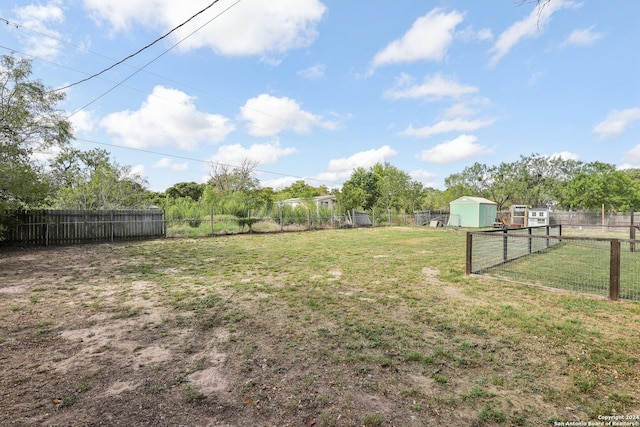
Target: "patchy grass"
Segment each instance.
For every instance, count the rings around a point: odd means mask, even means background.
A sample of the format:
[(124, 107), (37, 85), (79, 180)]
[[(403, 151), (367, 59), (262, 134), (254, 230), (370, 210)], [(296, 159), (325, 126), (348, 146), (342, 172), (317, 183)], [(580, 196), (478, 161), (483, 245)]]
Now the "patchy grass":
[[(5, 398), (0, 418), (20, 420), (15, 424), (90, 424), (89, 413), (127, 424), (314, 425), (543, 425), (553, 421), (593, 420), (599, 415), (640, 412), (637, 396), (640, 308), (639, 304), (609, 301), (576, 294), (553, 292), (489, 279), (464, 276), (465, 234), (456, 229), (383, 228), (278, 234), (259, 234), (197, 239), (172, 239), (124, 244), (9, 252), (0, 258), (1, 387)], [(59, 411), (40, 409), (57, 398)]]

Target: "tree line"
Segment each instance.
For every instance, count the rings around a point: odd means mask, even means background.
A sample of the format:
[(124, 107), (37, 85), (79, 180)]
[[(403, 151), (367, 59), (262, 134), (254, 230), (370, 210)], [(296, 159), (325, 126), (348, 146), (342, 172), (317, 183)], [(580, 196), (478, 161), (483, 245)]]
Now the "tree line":
[[(254, 172), (258, 163), (247, 161), (237, 167), (213, 162), (207, 183), (179, 182), (162, 192), (149, 191), (147, 181), (128, 166), (116, 163), (105, 149), (82, 151), (72, 147), (73, 134), (71, 125), (63, 112), (55, 108), (64, 98), (64, 93), (48, 90), (41, 81), (32, 79), (31, 61), (7, 55), (0, 57), (0, 228), (10, 217), (9, 210), (39, 208), (93, 210), (146, 208), (157, 206), (165, 210), (171, 218), (194, 218), (213, 212), (242, 218), (268, 212), (279, 206), (278, 202), (290, 198), (311, 199), (316, 196), (335, 195), (341, 212), (357, 209), (409, 214), (419, 210), (448, 210), (450, 202), (462, 196), (481, 196), (496, 202), (500, 211), (513, 204), (593, 211), (604, 205), (609, 211), (625, 211), (640, 206), (640, 169), (619, 170), (613, 165), (600, 162), (585, 163), (575, 160), (531, 154), (514, 162), (491, 165), (476, 163), (446, 178), (444, 190), (427, 187), (388, 162), (376, 164), (369, 168), (356, 168), (340, 188), (313, 186), (301, 179), (279, 190), (261, 186)], [(53, 149), (56, 155), (43, 162), (38, 155)]]

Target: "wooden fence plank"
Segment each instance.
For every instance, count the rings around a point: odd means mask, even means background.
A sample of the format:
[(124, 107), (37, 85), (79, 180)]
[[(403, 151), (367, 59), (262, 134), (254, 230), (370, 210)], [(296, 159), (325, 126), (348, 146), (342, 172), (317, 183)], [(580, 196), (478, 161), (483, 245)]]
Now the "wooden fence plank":
[(6, 234), (6, 243), (18, 243), (32, 245), (66, 245), (83, 243), (123, 241), (137, 239), (141, 239), (166, 236), (164, 212), (156, 209), (143, 210), (86, 211), (70, 210), (43, 210), (21, 211), (14, 213), (15, 223)]

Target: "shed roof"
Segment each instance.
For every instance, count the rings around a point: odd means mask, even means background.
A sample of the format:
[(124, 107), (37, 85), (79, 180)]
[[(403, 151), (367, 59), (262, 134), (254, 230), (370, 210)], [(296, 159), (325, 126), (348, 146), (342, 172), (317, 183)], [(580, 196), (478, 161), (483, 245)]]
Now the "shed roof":
[(497, 203), (482, 197), (463, 196), (449, 203), (467, 203), (486, 204), (496, 204), (497, 206)]

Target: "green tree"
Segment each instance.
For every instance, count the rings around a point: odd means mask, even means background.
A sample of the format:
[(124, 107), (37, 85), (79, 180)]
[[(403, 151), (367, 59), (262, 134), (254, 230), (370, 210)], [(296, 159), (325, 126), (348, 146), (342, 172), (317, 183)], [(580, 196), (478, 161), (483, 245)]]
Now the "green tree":
[(361, 167), (354, 170), (350, 178), (343, 184), (342, 188), (336, 195), (340, 206), (346, 210), (355, 209), (362, 209), (369, 210), (374, 208), (384, 210), (397, 212), (412, 212), (423, 204), (424, 188), (422, 184), (411, 179), (410, 175), (387, 162), (376, 164), (367, 170)]
[(383, 209), (399, 211), (405, 211), (409, 202), (411, 179), (408, 173), (401, 170), (387, 162), (383, 164), (379, 163), (373, 166), (372, 171), (378, 177), (377, 182), (377, 190), (378, 198), (376, 202), (377, 207)]
[(491, 184), (491, 180), (490, 167), (486, 165), (477, 162), (470, 166), (465, 167), (461, 173), (453, 174), (446, 178), (445, 179), (445, 184), (447, 188), (452, 190), (460, 195), (484, 197)]
[(374, 207), (379, 196), (379, 189), (378, 184), (379, 176), (374, 173), (372, 169), (368, 171), (360, 167), (355, 169), (350, 178), (343, 184), (342, 189), (337, 197), (339, 203), (345, 210), (358, 209), (370, 209)]
[(6, 220), (5, 212), (9, 209), (31, 207), (43, 203), (48, 194), (48, 180), (44, 174), (44, 168), (33, 160), (33, 154), (55, 146), (63, 147), (68, 144), (72, 136), (71, 125), (62, 112), (54, 108), (64, 97), (64, 93), (50, 91), (39, 81), (31, 80), (32, 69), (30, 60), (5, 55), (0, 57), (0, 224)]
[(198, 184), (195, 182), (181, 182), (177, 183), (165, 190), (165, 194), (169, 197), (175, 199), (185, 197), (189, 197), (194, 201), (198, 201), (203, 194), (207, 184)]
[(146, 181), (138, 174), (134, 173), (130, 166), (122, 166), (111, 160), (108, 152), (101, 149), (94, 149), (85, 152), (73, 149), (66, 149), (50, 162), (51, 180), (56, 186), (55, 196), (52, 202), (53, 207), (64, 209), (93, 210), (125, 209), (145, 208), (149, 203), (151, 194), (146, 189)]
[(325, 186), (314, 187), (308, 184), (303, 180), (298, 180), (282, 190), (283, 196), (285, 198), (310, 198), (329, 194), (329, 189)]
[(632, 178), (630, 174), (621, 170), (616, 170), (614, 165), (600, 162), (594, 162), (584, 165), (580, 170), (566, 186), (566, 198), (563, 203), (564, 207), (571, 209), (600, 210), (603, 204), (606, 209), (613, 211), (628, 211), (633, 207), (640, 206), (640, 183)]

